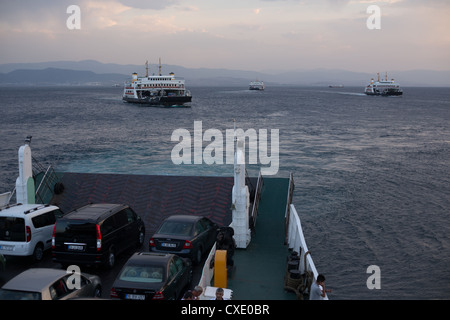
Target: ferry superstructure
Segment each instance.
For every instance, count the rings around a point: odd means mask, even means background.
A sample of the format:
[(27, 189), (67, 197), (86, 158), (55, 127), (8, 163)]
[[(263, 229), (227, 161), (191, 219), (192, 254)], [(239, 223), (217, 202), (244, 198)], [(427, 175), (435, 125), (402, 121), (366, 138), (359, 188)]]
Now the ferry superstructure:
[(153, 75), (149, 76), (148, 69), (148, 62), (146, 62), (146, 73), (145, 77), (139, 77), (137, 73), (133, 73), (131, 82), (125, 83), (123, 95), (123, 101), (153, 106), (176, 107), (186, 106), (185, 104), (191, 102), (192, 98), (191, 92), (185, 88), (185, 79), (176, 79), (174, 73), (170, 73), (169, 75), (161, 75), (161, 62), (159, 62), (159, 70), (158, 75)]
[(380, 74), (378, 73), (378, 77), (377, 82), (372, 78), (370, 83), (366, 86), (365, 91), (366, 95), (387, 96), (402, 96), (403, 92), (398, 83), (396, 83), (394, 79), (388, 80), (387, 73), (384, 80), (380, 79)]

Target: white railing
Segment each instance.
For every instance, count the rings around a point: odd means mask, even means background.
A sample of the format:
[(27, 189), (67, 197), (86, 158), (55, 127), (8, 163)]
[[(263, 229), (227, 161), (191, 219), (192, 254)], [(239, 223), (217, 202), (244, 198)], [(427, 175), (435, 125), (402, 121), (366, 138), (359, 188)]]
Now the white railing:
[[(203, 291), (199, 298), (201, 300), (210, 300), (215, 297), (215, 290), (218, 288), (213, 287), (211, 283), (214, 275), (214, 263), (213, 259), (215, 258), (216, 248), (216, 242), (212, 248), (204, 264), (201, 277), (198, 283), (198, 286), (202, 287)], [(224, 297), (229, 300), (232, 296), (232, 289), (223, 288), (224, 290)]]
[(305, 273), (307, 271), (312, 271), (316, 280), (318, 273), (315, 266), (307, 246), (303, 233), (301, 224), (300, 219), (296, 210), (292, 203), (290, 206), (290, 213), (288, 231), (288, 243), (289, 249), (293, 249), (293, 250), (298, 252), (300, 257), (299, 270), (300, 268), (301, 273)]
[[(293, 250), (298, 252), (300, 260), (299, 265), (299, 269), (301, 274), (308, 272), (312, 272), (314, 278), (313, 282), (317, 279), (318, 273), (310, 253), (308, 249), (302, 229), (302, 227), (299, 216), (293, 204), (290, 204), (289, 216), (288, 235), (288, 243), (289, 249), (293, 249)], [(324, 298), (328, 301), (328, 295)]]
[(216, 243), (215, 243), (212, 248), (205, 262), (203, 267), (201, 279), (199, 281), (198, 285), (202, 287), (203, 289), (210, 285), (212, 279), (214, 275), (214, 263), (211, 263), (212, 259), (214, 259), (215, 254), (216, 250)]

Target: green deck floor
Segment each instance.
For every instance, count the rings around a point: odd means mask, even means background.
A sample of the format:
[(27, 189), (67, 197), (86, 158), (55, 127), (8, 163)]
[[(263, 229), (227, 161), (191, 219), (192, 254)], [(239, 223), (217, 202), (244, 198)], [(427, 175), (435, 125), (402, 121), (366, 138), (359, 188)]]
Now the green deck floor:
[(234, 256), (234, 263), (235, 267), (233, 272), (229, 278), (227, 287), (233, 290), (233, 294), (232, 299), (239, 300), (291, 300), (296, 299), (296, 294), (283, 290), (284, 284), (284, 278), (288, 253), (288, 248), (284, 244), (284, 239), (285, 231), (284, 220), (289, 182), (288, 178), (265, 178), (260, 201), (255, 231), (252, 234), (252, 238), (249, 246), (245, 249), (237, 249)]

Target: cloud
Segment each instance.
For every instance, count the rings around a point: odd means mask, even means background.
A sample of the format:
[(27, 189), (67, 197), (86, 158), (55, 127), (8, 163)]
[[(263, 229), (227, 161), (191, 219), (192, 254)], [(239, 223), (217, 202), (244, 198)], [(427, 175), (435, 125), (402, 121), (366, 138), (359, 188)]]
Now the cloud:
[(119, 2), (126, 6), (138, 9), (146, 9), (161, 10), (170, 7), (179, 3), (181, 2), (178, 0), (119, 0)]

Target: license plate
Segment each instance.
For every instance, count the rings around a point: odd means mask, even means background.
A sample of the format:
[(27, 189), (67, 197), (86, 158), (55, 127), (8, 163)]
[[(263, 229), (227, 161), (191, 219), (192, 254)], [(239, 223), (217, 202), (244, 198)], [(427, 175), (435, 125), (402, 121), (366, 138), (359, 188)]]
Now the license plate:
[(68, 249), (70, 250), (77, 251), (82, 251), (84, 250), (84, 246), (80, 245), (68, 245)]
[(162, 247), (175, 248), (176, 246), (176, 244), (174, 243), (162, 243), (161, 245)]
[(7, 245), (0, 245), (0, 250), (9, 251), (13, 251), (13, 246)]
[(126, 294), (125, 297), (126, 299), (137, 300), (145, 300), (145, 295), (133, 294)]

